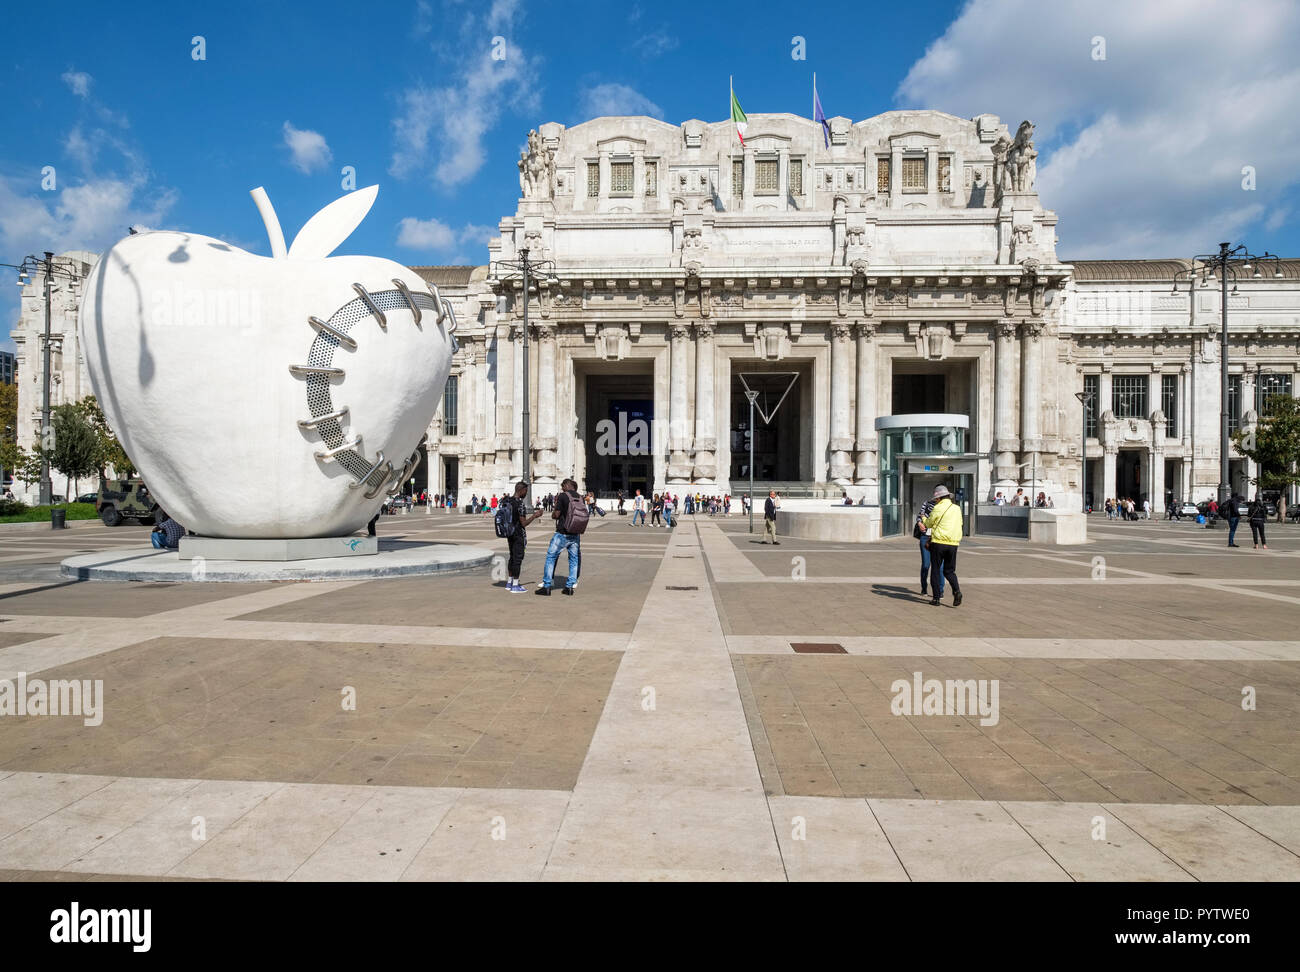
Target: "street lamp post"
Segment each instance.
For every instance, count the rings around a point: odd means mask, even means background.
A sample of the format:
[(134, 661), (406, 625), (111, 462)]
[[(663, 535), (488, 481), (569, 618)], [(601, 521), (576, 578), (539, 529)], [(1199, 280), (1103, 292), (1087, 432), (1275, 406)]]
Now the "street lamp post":
[(1087, 493), (1087, 463), (1086, 436), (1088, 420), (1088, 411), (1095, 396), (1090, 392), (1076, 392), (1075, 396), (1080, 402), (1082, 407), (1081, 434), (1081, 462), (1082, 466), (1080, 483), (1081, 495), (1081, 511), (1088, 514)]
[(67, 257), (57, 260), (53, 251), (44, 251), (43, 259), (30, 254), (17, 265), (0, 262), (0, 266), (18, 270), (18, 283), (20, 287), (24, 285), (24, 278), (29, 278), (39, 271), (44, 275), (44, 327), (42, 339), (43, 380), (42, 385), (42, 425), (38, 439), (42, 470), (39, 488), (39, 500), (41, 505), (50, 505), (52, 501), (52, 487), (49, 458), (49, 440), (51, 433), (50, 407), (51, 387), (51, 361), (52, 347), (55, 341), (51, 332), (51, 302), (52, 276), (57, 275), (67, 277), (73, 284), (81, 275), (74, 261)]
[(559, 278), (554, 275), (555, 261), (545, 260), (536, 261), (529, 258), (529, 248), (520, 248), (518, 260), (506, 261), (497, 261), (496, 266), (516, 271), (521, 274), (523, 302), (522, 381), (521, 480), (526, 484), (528, 491), (525, 495), (525, 501), (531, 506), (530, 441), (530, 337), (528, 327), (528, 310), (530, 279), (540, 277), (548, 283), (559, 283)]
[(749, 485), (748, 490), (749, 512), (749, 534), (754, 533), (754, 516), (753, 493), (754, 469), (754, 439), (755, 435), (754, 418), (754, 412), (755, 402), (758, 395), (757, 391), (747, 390), (746, 394), (749, 404), (749, 424), (748, 428), (749, 438)]
[(1186, 275), (1194, 279), (1199, 272), (1204, 283), (1217, 274), (1221, 288), (1221, 320), (1220, 335), (1221, 369), (1220, 454), (1220, 479), (1217, 491), (1219, 505), (1228, 501), (1231, 495), (1229, 463), (1229, 380), (1228, 280), (1230, 275), (1235, 281), (1238, 269), (1258, 279), (1262, 276), (1258, 266), (1261, 262), (1272, 261), (1275, 277), (1281, 277), (1280, 257), (1267, 252), (1259, 256), (1252, 255), (1243, 243), (1233, 247), (1227, 242), (1221, 242), (1217, 253), (1204, 254), (1193, 257), (1191, 266), (1175, 274), (1175, 290), (1178, 277)]

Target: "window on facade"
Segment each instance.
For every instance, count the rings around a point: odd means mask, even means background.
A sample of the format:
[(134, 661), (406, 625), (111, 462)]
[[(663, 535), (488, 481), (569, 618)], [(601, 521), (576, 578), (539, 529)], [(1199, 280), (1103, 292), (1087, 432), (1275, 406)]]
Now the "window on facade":
[(798, 196), (803, 194), (803, 164), (801, 159), (791, 159), (789, 165), (789, 190), (790, 194)]
[(634, 163), (629, 162), (614, 162), (610, 164), (611, 178), (610, 195), (629, 195), (633, 193)]
[(731, 181), (732, 195), (738, 198), (743, 195), (744, 167), (743, 160), (733, 160), (732, 165), (732, 174)]
[(939, 192), (944, 193), (951, 192), (951, 157), (944, 156), (938, 158), (937, 181)]
[(1262, 415), (1267, 413), (1270, 398), (1278, 396), (1292, 397), (1292, 376), (1288, 374), (1263, 372), (1259, 374), (1257, 381), (1257, 395), (1258, 399), (1257, 412)]
[(755, 180), (755, 194), (776, 194), (779, 189), (779, 159), (760, 159), (756, 161)]
[(886, 158), (879, 158), (877, 161), (877, 194), (888, 194), (890, 190), (890, 159)]
[(657, 162), (651, 161), (645, 162), (645, 195), (652, 196), (657, 194)]
[(1148, 377), (1144, 375), (1117, 375), (1113, 377), (1112, 398), (1112, 410), (1116, 418), (1142, 418), (1147, 416), (1147, 397)]
[(903, 158), (902, 163), (902, 192), (927, 192), (926, 173), (926, 160), (922, 158)]
[(1167, 438), (1177, 438), (1179, 434), (1178, 423), (1178, 375), (1163, 375), (1161, 390), (1161, 409), (1167, 418), (1166, 433)]
[(1238, 431), (1241, 425), (1242, 411), (1242, 376), (1238, 374), (1230, 374), (1228, 380), (1228, 424), (1230, 433)]
[(1084, 405), (1085, 411), (1084, 420), (1086, 437), (1097, 438), (1098, 434), (1097, 427), (1097, 408), (1100, 384), (1100, 376), (1095, 374), (1085, 374), (1084, 379), (1084, 393), (1092, 397), (1087, 398)]
[(448, 379), (445, 387), (443, 408), (444, 428), (444, 434), (453, 436), (458, 434), (458, 376), (452, 374)]
[(599, 196), (599, 163), (587, 163), (587, 196), (590, 198), (595, 198)]

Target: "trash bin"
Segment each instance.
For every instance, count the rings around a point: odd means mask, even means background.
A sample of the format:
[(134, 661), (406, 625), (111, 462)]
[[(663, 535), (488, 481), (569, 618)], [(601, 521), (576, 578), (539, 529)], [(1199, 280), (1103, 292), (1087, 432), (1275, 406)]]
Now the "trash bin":
[(66, 509), (62, 508), (52, 508), (51, 513), (52, 529), (64, 529), (66, 526)]

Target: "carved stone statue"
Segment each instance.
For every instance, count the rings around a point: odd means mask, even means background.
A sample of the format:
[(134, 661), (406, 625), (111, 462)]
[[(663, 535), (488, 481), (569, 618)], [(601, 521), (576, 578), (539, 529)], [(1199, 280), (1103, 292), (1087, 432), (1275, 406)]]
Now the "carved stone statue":
[(525, 199), (549, 199), (554, 197), (556, 168), (553, 150), (547, 147), (536, 130), (531, 130), (528, 134), (528, 150), (521, 153), (517, 166), (520, 171), (520, 179), (521, 191)]
[(992, 148), (992, 152), (994, 161), (992, 183), (997, 192), (1010, 188), (1007, 170), (1007, 156), (1011, 146), (1011, 140), (1004, 134), (999, 136)]
[(1032, 141), (1035, 125), (1026, 119), (1021, 124), (1007, 154), (1006, 166), (1012, 191), (1025, 192), (1031, 190), (1035, 181), (1037, 152), (1034, 148)]

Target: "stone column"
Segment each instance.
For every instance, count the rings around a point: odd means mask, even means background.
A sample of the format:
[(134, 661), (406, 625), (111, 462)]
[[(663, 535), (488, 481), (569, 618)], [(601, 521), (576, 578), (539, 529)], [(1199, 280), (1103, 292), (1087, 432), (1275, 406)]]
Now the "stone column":
[(695, 423), (694, 450), (694, 480), (701, 483), (715, 483), (717, 476), (717, 438), (714, 402), (714, 366), (715, 344), (713, 339), (714, 327), (713, 322), (701, 320), (695, 326), (696, 344)]
[(831, 379), (830, 384), (830, 479), (840, 486), (851, 484), (854, 470), (851, 454), (854, 446), (850, 423), (851, 360), (850, 351), (851, 325), (846, 321), (834, 321), (830, 326)]
[(1164, 444), (1166, 433), (1166, 424), (1162, 422), (1152, 422), (1153, 439), (1152, 448), (1149, 453), (1150, 469), (1148, 494), (1152, 504), (1153, 516), (1164, 513), (1165, 505)]
[(1108, 406), (1099, 420), (1099, 435), (1102, 439), (1103, 451), (1103, 468), (1100, 495), (1097, 505), (1102, 507), (1106, 498), (1117, 499), (1116, 491), (1116, 471), (1118, 446), (1117, 425), (1112, 411)]
[(1038, 321), (1022, 321), (1020, 410), (1021, 426), (1021, 463), (1030, 463), (1020, 469), (1020, 478), (1023, 482), (1026, 475), (1033, 477), (1033, 462), (1036, 454), (1039, 475), (1044, 471), (1040, 430), (1040, 410), (1043, 396), (1041, 358), (1043, 324)]
[(1015, 355), (1016, 351), (1015, 337), (1016, 325), (1013, 319), (1002, 319), (995, 325), (995, 373), (994, 448), (995, 456), (993, 474), (995, 488), (1014, 487), (1017, 482), (1016, 455), (1020, 445), (1015, 432), (1015, 401), (1017, 384)]
[(684, 484), (688, 482), (693, 470), (690, 457), (691, 438), (688, 423), (688, 409), (689, 405), (687, 388), (690, 329), (684, 322), (670, 325), (669, 461), (667, 472), (668, 483)]
[(558, 475), (557, 462), (558, 439), (556, 425), (556, 338), (554, 325), (538, 325), (536, 329), (538, 340), (537, 436), (532, 443), (535, 453), (535, 481), (555, 484)]
[(890, 167), (890, 208), (902, 208), (901, 189), (901, 164), (903, 156), (903, 150), (900, 142), (895, 141), (891, 146)]
[(856, 482), (866, 487), (866, 503), (873, 504), (878, 503), (878, 442), (874, 424), (876, 416), (876, 362), (872, 341), (876, 326), (871, 322), (859, 322), (856, 326), (856, 414), (855, 418), (856, 434)]

